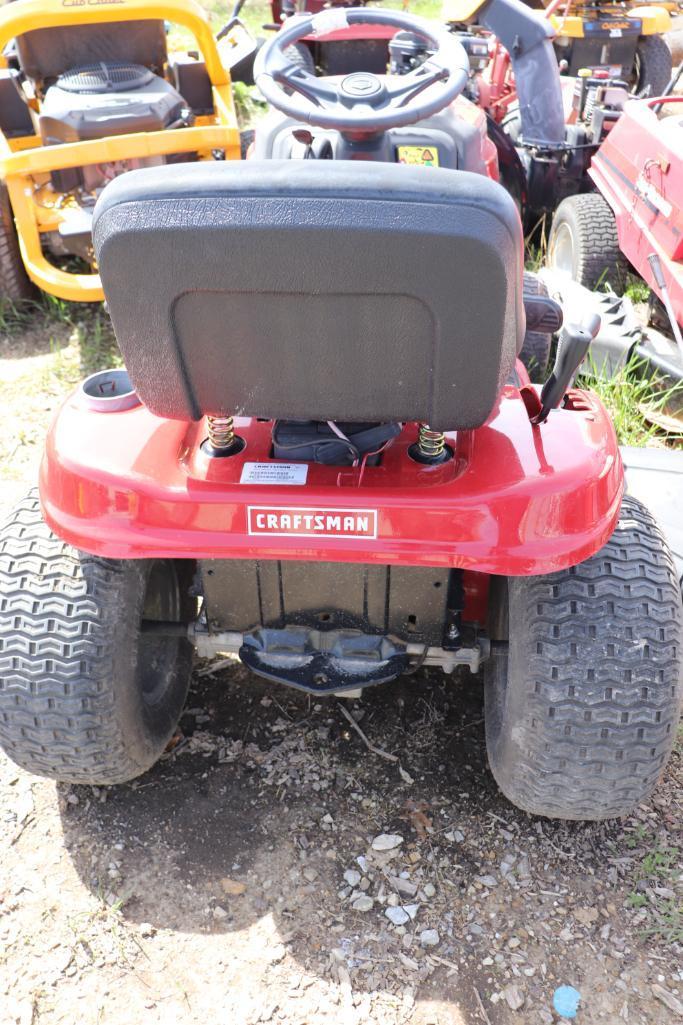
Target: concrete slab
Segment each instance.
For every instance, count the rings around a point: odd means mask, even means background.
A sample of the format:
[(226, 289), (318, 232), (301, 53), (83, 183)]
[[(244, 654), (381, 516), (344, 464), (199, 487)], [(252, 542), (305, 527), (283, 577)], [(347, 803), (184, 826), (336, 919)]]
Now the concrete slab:
[(646, 505), (657, 519), (667, 537), (676, 561), (683, 590), (683, 451), (622, 447), (622, 455), (625, 463), (628, 491)]

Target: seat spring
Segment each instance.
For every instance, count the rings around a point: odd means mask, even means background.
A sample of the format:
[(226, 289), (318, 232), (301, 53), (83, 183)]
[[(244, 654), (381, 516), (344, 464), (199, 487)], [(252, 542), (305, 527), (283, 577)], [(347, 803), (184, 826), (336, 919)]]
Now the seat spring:
[(445, 436), (443, 432), (434, 431), (426, 424), (420, 424), (419, 428), (418, 443), (418, 447), (421, 455), (430, 460), (435, 460), (442, 456), (445, 448)]
[(207, 421), (208, 435), (211, 446), (218, 451), (231, 448), (235, 440), (233, 416), (216, 417), (208, 416)]

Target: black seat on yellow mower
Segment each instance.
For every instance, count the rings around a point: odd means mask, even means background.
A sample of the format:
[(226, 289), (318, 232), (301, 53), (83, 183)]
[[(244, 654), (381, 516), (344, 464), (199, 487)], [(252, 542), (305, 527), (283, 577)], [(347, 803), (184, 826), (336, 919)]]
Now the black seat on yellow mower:
[(51, 27), (32, 30), (18, 37), (16, 41), (18, 58), (23, 72), (34, 81), (49, 84), (66, 71), (100, 62), (121, 62), (144, 65), (158, 73), (162, 72), (167, 58), (166, 37), (163, 20), (130, 20), (119, 23)]
[(175, 419), (198, 419), (203, 415), (240, 414), (292, 420), (423, 421), (440, 430), (477, 427), (486, 420), (522, 346), (524, 331), (522, 291), (523, 240), (515, 203), (501, 186), (476, 174), (402, 165), (318, 161), (250, 162), (183, 165), (132, 171), (107, 185), (95, 209), (94, 240), (102, 281), (119, 345), (140, 398), (156, 414)]

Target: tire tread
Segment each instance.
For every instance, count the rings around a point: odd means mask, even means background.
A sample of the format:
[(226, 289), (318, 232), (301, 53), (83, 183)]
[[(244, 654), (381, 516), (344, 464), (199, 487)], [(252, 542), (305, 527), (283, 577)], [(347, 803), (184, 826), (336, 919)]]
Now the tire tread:
[(136, 651), (121, 653), (118, 626), (124, 614), (126, 564), (80, 552), (53, 535), (42, 518), (36, 490), (25, 498), (0, 529), (0, 746), (13, 761), (33, 773), (72, 783), (115, 783), (131, 779), (147, 769), (156, 758), (132, 737), (117, 701), (114, 667), (124, 658), (135, 661)]
[(683, 643), (683, 609), (673, 559), (650, 512), (633, 497), (625, 497), (617, 529), (602, 550), (581, 565), (559, 573), (510, 581), (510, 630), (518, 631), (518, 667), (528, 667), (511, 686), (514, 693), (513, 707), (506, 709), (502, 742), (489, 748), (490, 764), (502, 791), (518, 806), (532, 813), (567, 819), (602, 819), (625, 815), (652, 792), (668, 760), (674, 742), (681, 701), (681, 654)]

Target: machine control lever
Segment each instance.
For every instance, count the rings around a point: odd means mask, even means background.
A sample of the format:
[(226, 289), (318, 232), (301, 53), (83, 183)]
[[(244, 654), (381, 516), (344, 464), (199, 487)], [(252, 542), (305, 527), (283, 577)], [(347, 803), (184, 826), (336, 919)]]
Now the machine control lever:
[(568, 389), (571, 385), (578, 370), (586, 356), (593, 340), (599, 332), (601, 324), (600, 315), (592, 314), (580, 324), (565, 324), (560, 333), (554, 365), (551, 374), (543, 386), (540, 397), (541, 409), (531, 422), (539, 424), (546, 420), (551, 410), (561, 406)]

